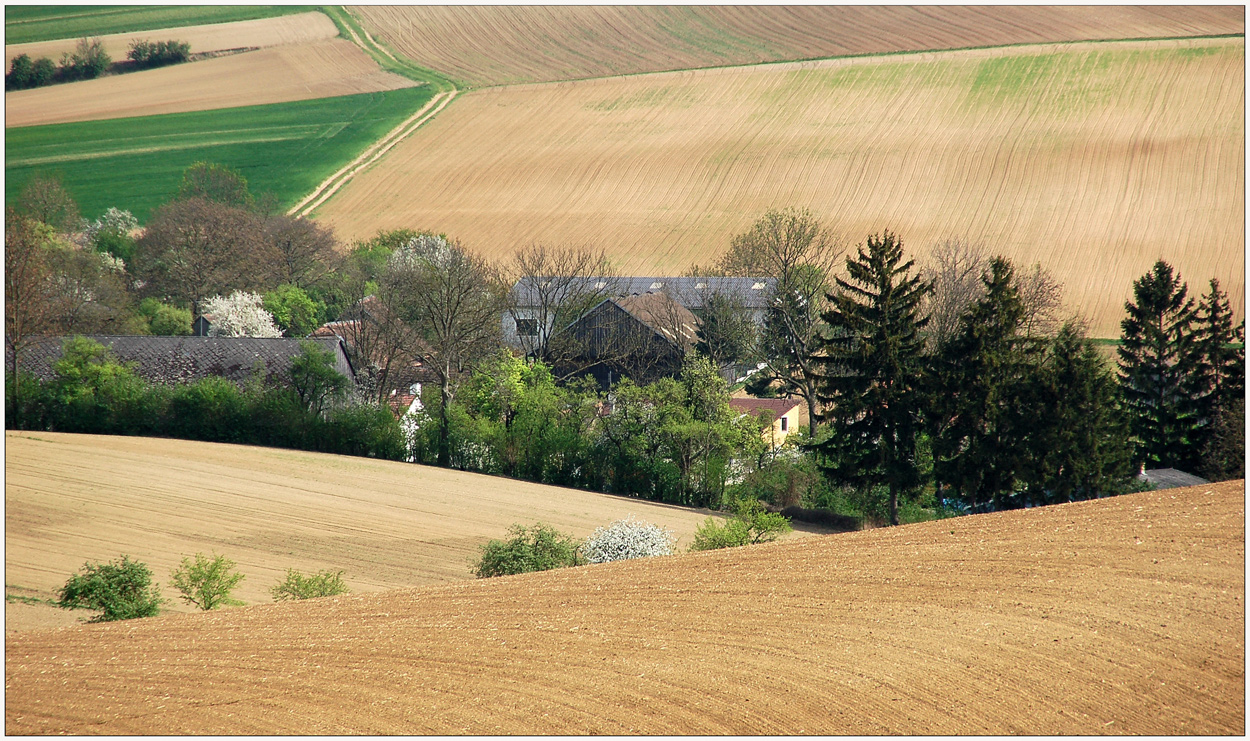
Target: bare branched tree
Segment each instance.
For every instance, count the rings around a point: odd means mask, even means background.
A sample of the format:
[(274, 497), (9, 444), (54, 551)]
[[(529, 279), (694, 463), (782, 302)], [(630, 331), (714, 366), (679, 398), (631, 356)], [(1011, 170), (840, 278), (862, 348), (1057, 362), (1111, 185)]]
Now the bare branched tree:
[(265, 219), (261, 239), (271, 264), (273, 284), (288, 284), (306, 288), (321, 279), (337, 263), (336, 240), (332, 229), (305, 219), (276, 214)]
[(573, 374), (585, 369), (586, 349), (578, 336), (561, 331), (606, 298), (620, 294), (620, 280), (610, 276), (613, 268), (602, 251), (594, 252), (585, 248), (550, 248), (537, 243), (519, 250), (514, 257), (511, 272), (518, 281), (510, 296), (508, 312), (517, 330), (517, 340), (524, 353)]
[(1054, 335), (1061, 323), (1063, 284), (1039, 264), (1035, 263), (1030, 270), (1017, 274), (1017, 288), (1024, 310), (1024, 315), (1020, 330), (1023, 336), (1033, 338)]
[(984, 247), (960, 238), (948, 238), (934, 246), (923, 269), (923, 278), (933, 286), (925, 308), (930, 318), (927, 336), (930, 352), (945, 343), (957, 330), (961, 315), (967, 310), (983, 295), (985, 288), (980, 276), (988, 269), (989, 257)]
[(133, 268), (134, 275), (146, 282), (145, 291), (148, 295), (171, 298), (191, 303), (193, 312), (199, 313), (199, 301), (213, 295), (224, 295), (236, 290), (265, 289), (269, 268), (260, 257), (259, 240), (260, 226), (255, 215), (249, 211), (196, 197), (169, 203), (158, 208), (136, 246)]
[(441, 394), (438, 464), (445, 467), (450, 464), (449, 408), (461, 379), (478, 363), (496, 351), (501, 343), (500, 317), (507, 304), (507, 286), (500, 271), (488, 261), (467, 251), (457, 242), (437, 236), (421, 235), (411, 240), (391, 256), (382, 283), (388, 284), (392, 302), (390, 307), (404, 321), (413, 327), (419, 337), (413, 352), (439, 381)]
[(16, 202), (16, 208), (18, 212), (36, 221), (46, 224), (61, 233), (68, 234), (79, 231), (83, 226), (78, 206), (58, 178), (36, 175), (21, 189)]
[(5, 328), (6, 349), (12, 356), (14, 377), (19, 370), (20, 356), (36, 337), (50, 333), (55, 323), (54, 295), (50, 281), (51, 272), (47, 260), (48, 244), (52, 236), (52, 228), (9, 209), (5, 213)]
[(807, 402), (813, 433), (817, 424), (817, 377), (813, 354), (819, 345), (822, 324), (820, 318), (839, 258), (845, 250), (845, 241), (834, 234), (808, 210), (787, 209), (782, 211), (770, 210), (745, 233), (734, 237), (730, 249), (720, 262), (721, 269), (728, 275), (776, 277), (777, 281), (760, 338), (760, 353), (766, 365), (752, 388), (759, 389), (761, 383), (780, 382), (783, 391), (798, 395)]

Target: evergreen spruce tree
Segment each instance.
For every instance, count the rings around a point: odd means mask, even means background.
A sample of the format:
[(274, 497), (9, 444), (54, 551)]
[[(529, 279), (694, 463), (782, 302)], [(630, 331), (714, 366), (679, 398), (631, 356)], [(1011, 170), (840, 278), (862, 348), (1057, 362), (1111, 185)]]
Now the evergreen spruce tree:
[(1133, 283), (1133, 299), (1126, 303), (1127, 316), (1122, 322), (1122, 345), (1118, 349), (1119, 381), (1122, 398), (1129, 416), (1132, 434), (1137, 447), (1136, 460), (1147, 468), (1176, 468), (1191, 472), (1197, 470), (1203, 425), (1201, 407), (1206, 375), (1203, 371), (1202, 353), (1193, 330), (1195, 312), (1193, 299), (1187, 297), (1187, 286), (1168, 264), (1160, 259), (1148, 273)]
[(1116, 379), (1103, 357), (1088, 341), (1080, 324), (1068, 321), (1059, 331), (1047, 348), (1045, 358), (1025, 388), (1027, 399), (1022, 408), (1035, 412), (1025, 435), (1028, 453), (1018, 474), (1028, 503), (1039, 505), (1074, 501), (1124, 493), (1134, 473), (1127, 421), (1118, 403)]
[(1010, 495), (1016, 490), (1017, 474), (1029, 455), (1024, 439), (1037, 422), (1038, 410), (1029, 408), (1026, 390), (1039, 364), (1041, 341), (1025, 337), (1021, 332), (1026, 312), (1017, 288), (1013, 265), (1004, 257), (994, 257), (982, 277), (984, 295), (961, 316), (955, 333), (933, 357), (928, 409), (934, 461), (934, 476), (939, 486), (949, 488), (970, 504), (1008, 506)]
[(884, 484), (889, 487), (890, 524), (898, 524), (898, 497), (919, 488), (921, 478), (916, 458), (916, 439), (921, 430), (920, 405), (924, 341), (920, 334), (928, 319), (920, 315), (921, 302), (931, 286), (912, 273), (913, 261), (903, 262), (902, 242), (888, 230), (879, 237), (870, 235), (855, 257), (846, 259), (849, 280), (837, 279), (838, 292), (827, 295), (832, 307), (821, 315), (830, 329), (815, 357), (821, 368), (818, 397), (828, 410), (824, 418), (831, 424), (831, 434), (813, 447), (823, 454), (822, 466), (833, 481), (860, 486)]
[(1238, 438), (1235, 428), (1244, 426), (1244, 323), (1234, 328), (1228, 297), (1220, 288), (1217, 279), (1211, 279), (1209, 292), (1200, 299), (1196, 315), (1195, 344), (1199, 354), (1202, 392), (1199, 402), (1199, 415), (1202, 425), (1202, 449), (1198, 472), (1208, 479), (1219, 480), (1244, 472), (1244, 441), (1239, 446), (1237, 440), (1244, 440), (1244, 429)]

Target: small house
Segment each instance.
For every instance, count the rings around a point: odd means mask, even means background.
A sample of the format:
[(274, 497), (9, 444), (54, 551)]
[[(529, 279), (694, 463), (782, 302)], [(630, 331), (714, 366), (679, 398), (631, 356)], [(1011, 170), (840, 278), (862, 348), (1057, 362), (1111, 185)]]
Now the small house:
[(779, 448), (790, 434), (809, 424), (807, 404), (800, 398), (766, 399), (747, 397), (730, 398), (729, 407), (740, 414), (748, 414), (752, 416), (761, 417), (765, 424), (762, 434), (765, 441), (773, 449)]

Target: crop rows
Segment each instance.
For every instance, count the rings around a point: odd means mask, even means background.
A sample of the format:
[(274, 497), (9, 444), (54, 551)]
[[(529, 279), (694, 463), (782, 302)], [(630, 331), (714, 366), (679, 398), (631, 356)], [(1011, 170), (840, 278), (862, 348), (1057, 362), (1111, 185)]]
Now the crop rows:
[(736, 68), (490, 89), (470, 92), (321, 208), (319, 215), (348, 237), (367, 236), (382, 228), (428, 228), (460, 237), (473, 248), (500, 258), (531, 241), (602, 246), (626, 273), (680, 272), (693, 263), (711, 263), (761, 212), (774, 207), (809, 207), (854, 242), (887, 227), (901, 235), (911, 250), (922, 255), (936, 239), (963, 236), (1024, 263), (1041, 262), (1066, 284), (1069, 303), (1092, 319), (1094, 334), (1114, 337), (1132, 281), (1163, 256), (1196, 286), (1218, 276), (1241, 315), (1244, 289), (1244, 41), (1231, 39), (975, 51)]

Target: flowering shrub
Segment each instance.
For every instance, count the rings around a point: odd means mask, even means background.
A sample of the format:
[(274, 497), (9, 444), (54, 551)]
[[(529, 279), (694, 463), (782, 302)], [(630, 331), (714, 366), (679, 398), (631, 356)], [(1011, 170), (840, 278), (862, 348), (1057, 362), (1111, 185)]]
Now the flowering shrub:
[(237, 291), (227, 297), (215, 296), (203, 302), (202, 313), (212, 317), (212, 327), (210, 331), (211, 336), (274, 338), (282, 336), (279, 328), (275, 325), (272, 315), (262, 308), (263, 299), (259, 294)]
[(637, 521), (631, 517), (611, 523), (607, 528), (600, 527), (581, 545), (581, 553), (588, 563), (597, 563), (655, 556), (672, 555), (675, 536), (668, 530), (656, 525)]

